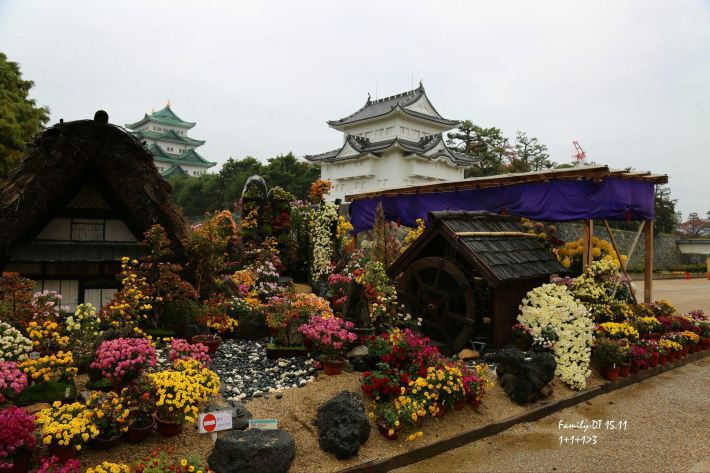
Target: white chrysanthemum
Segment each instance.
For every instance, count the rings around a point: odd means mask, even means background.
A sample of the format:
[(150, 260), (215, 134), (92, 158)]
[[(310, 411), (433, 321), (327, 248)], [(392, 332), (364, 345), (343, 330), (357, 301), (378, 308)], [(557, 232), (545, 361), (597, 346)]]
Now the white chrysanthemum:
[(323, 207), (315, 212), (313, 235), (313, 250), (312, 273), (313, 278), (317, 279), (328, 274), (332, 271), (331, 262), (334, 242), (332, 236), (332, 232), (333, 224), (338, 220), (338, 213), (336, 205), (332, 203), (326, 203)]
[(518, 321), (529, 327), (533, 336), (534, 343), (552, 350), (557, 363), (556, 375), (564, 382), (574, 389), (583, 389), (586, 385), (586, 377), (591, 374), (589, 367), (594, 326), (590, 312), (572, 296), (566, 286), (546, 284), (529, 292), (523, 300)]
[(24, 361), (32, 349), (32, 342), (27, 338), (23, 336), (21, 332), (5, 322), (0, 322), (0, 361)]

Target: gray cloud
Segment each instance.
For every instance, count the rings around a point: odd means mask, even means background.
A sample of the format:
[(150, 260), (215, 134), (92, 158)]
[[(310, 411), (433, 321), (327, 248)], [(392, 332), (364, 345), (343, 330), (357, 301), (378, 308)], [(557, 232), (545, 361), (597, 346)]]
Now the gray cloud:
[(107, 109), (114, 123), (132, 122), (170, 98), (178, 115), (198, 123), (191, 134), (208, 142), (201, 150), (208, 159), (220, 162), (231, 156), (253, 155), (261, 160), (290, 150), (299, 155), (324, 151), (338, 146), (342, 137), (323, 122), (349, 114), (364, 103), (368, 92), (382, 96), (409, 89), (412, 80), (422, 79), (435, 105), (444, 116), (502, 128), (510, 136), (521, 129), (547, 143), (556, 161), (571, 160), (573, 139), (579, 139), (594, 162), (668, 173), (682, 212), (710, 210), (710, 188), (707, 184), (710, 87), (710, 4), (702, 1), (552, 2), (429, 2), (411, 1), (309, 2), (125, 1), (120, 2), (0, 0), (0, 48), (21, 65), (26, 77), (35, 80), (34, 98), (52, 108), (52, 120), (90, 117), (97, 108)]

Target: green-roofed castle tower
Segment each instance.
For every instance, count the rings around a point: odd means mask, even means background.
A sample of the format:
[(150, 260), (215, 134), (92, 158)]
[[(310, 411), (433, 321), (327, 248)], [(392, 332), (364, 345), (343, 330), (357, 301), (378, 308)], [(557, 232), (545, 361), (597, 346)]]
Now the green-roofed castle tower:
[(150, 114), (145, 114), (143, 118), (137, 122), (125, 125), (138, 140), (143, 141), (153, 156), (154, 162), (159, 172), (165, 177), (173, 175), (180, 175), (197, 176), (205, 174), (208, 169), (216, 164), (203, 158), (195, 149), (205, 143), (205, 141), (191, 138), (187, 136), (187, 132), (197, 123), (184, 121), (172, 112), (169, 101), (164, 108)]

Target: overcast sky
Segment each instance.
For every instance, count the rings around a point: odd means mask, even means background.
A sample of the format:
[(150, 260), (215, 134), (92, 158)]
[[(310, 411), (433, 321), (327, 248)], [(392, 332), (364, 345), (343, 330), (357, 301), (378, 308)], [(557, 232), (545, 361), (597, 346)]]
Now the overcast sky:
[(95, 109), (106, 109), (113, 124), (133, 122), (170, 100), (174, 111), (185, 120), (198, 122), (190, 135), (208, 142), (198, 151), (212, 162), (250, 155), (262, 160), (290, 150), (299, 156), (335, 149), (343, 141), (339, 132), (328, 128), (324, 121), (348, 115), (363, 105), (369, 92), (380, 97), (406, 91), (421, 79), (433, 104), (443, 116), (501, 128), (511, 137), (520, 129), (548, 144), (554, 161), (571, 161), (573, 138), (580, 141), (591, 161), (669, 174), (672, 192), (684, 214), (710, 211), (710, 1), (531, 1), (479, 2), (361, 1), (350, 2), (280, 1), (66, 1), (0, 0), (0, 50), (20, 64), (25, 77), (36, 81), (32, 96), (51, 109), (51, 122), (92, 117)]

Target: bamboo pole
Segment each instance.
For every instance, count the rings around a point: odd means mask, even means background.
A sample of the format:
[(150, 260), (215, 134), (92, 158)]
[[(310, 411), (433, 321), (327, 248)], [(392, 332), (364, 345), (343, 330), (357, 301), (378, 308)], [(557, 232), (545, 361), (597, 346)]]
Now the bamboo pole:
[[(618, 248), (617, 244), (607, 220), (605, 218), (604, 223), (605, 227), (608, 234), (614, 250), (621, 267), (621, 269), (628, 283), (629, 290), (636, 305), (638, 301), (635, 295), (631, 286), (631, 280), (626, 270), (626, 264), (622, 261), (621, 254)], [(618, 281), (614, 289), (614, 296), (618, 285)]]
[[(621, 264), (625, 271), (626, 270), (635, 250), (637, 244), (641, 234), (645, 226), (645, 222), (642, 221), (631, 244), (628, 254), (627, 261)], [(617, 280), (615, 284), (614, 289), (612, 293), (612, 299), (616, 293), (620, 282)]]
[(454, 234), (458, 237), (526, 237), (537, 238), (537, 234), (525, 233), (527, 232), (504, 231), (499, 232), (489, 231), (468, 231), (464, 232), (457, 232)]
[(593, 230), (593, 223), (591, 219), (583, 219), (583, 255), (582, 262), (584, 271), (590, 265), (593, 259), (592, 252)]
[(653, 299), (652, 295), (653, 289), (653, 239), (653, 230), (654, 224), (653, 220), (646, 220), (644, 228), (645, 238), (645, 260), (644, 283), (644, 303), (650, 303)]

